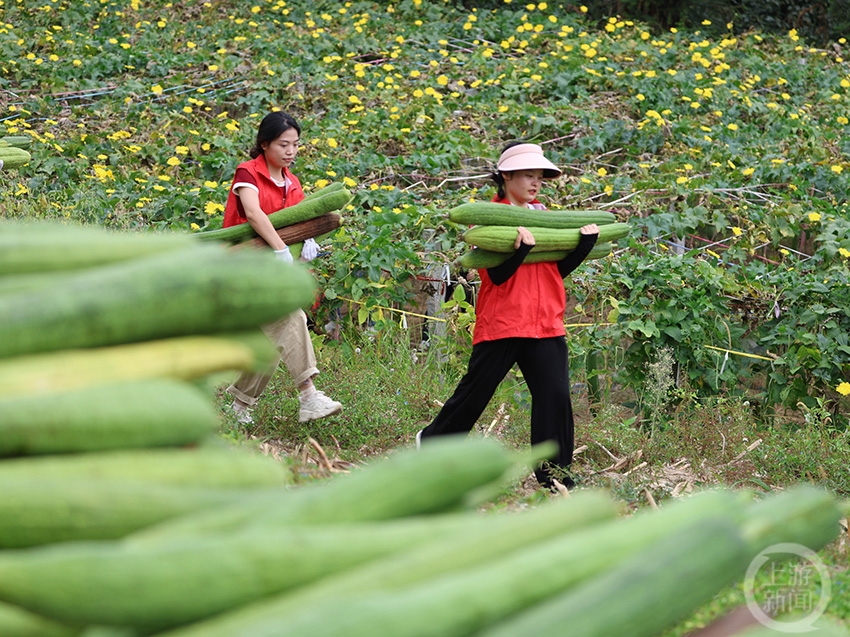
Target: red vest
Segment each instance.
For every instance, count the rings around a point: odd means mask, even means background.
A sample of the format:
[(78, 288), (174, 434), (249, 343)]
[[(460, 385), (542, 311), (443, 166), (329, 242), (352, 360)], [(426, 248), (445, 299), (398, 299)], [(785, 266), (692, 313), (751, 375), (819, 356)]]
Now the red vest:
[[(269, 174), (264, 155), (261, 154), (256, 158), (241, 164), (237, 167), (247, 170), (254, 178), (259, 190), (259, 201), (262, 211), (267, 215), (286, 207), (293, 206), (304, 199), (304, 194), (299, 180), (285, 167), (282, 175), (289, 180), (290, 185), (286, 190), (285, 198), (281, 187), (272, 180)], [(247, 222), (247, 218), (239, 213), (238, 198), (231, 188), (229, 192), (224, 214), (223, 227), (227, 227)]]
[[(473, 345), (481, 342), (513, 337), (528, 338), (547, 338), (565, 335), (564, 318), (566, 299), (564, 283), (555, 262), (521, 264), (516, 272), (503, 285), (495, 286), (484, 268), (479, 271), (481, 283), (476, 306), (476, 320), (473, 336)], [(499, 200), (493, 199), (499, 203), (511, 204), (507, 199)]]

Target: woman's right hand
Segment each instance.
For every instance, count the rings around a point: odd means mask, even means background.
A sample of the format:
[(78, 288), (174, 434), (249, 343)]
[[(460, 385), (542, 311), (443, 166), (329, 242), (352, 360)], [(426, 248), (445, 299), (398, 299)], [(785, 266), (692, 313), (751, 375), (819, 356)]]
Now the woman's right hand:
[(536, 245), (535, 239), (532, 233), (526, 228), (520, 225), (517, 229), (518, 234), (515, 243), (514, 248), (518, 250), (522, 243), (532, 246)]
[(279, 260), (289, 264), (293, 264), (293, 259), (292, 255), (288, 246), (284, 246), (284, 248), (280, 250), (274, 250), (275, 257)]

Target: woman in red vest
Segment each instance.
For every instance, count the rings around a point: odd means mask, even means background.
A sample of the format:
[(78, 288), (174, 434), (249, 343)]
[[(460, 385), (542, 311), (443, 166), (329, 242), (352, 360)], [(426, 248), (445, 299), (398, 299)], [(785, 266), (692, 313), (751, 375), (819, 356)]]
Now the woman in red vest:
[[(277, 110), (265, 116), (259, 126), (255, 144), (249, 153), (252, 159), (237, 166), (225, 209), (223, 226), (227, 227), (248, 222), (253, 229), (274, 250), (276, 257), (287, 263), (294, 262), (289, 248), (282, 240), (269, 220), (268, 215), (283, 208), (297, 204), (305, 198), (299, 179), (289, 170), (299, 149), (300, 127), (294, 118)], [(253, 422), (250, 409), (254, 406), (282, 360), (299, 388), (300, 401), (299, 422), (306, 422), (339, 413), (343, 406), (315, 388), (313, 378), (319, 374), (305, 313), (300, 309), (274, 323), (263, 326), (263, 330), (280, 351), (280, 357), (266, 373), (242, 373), (227, 390), (234, 398), (232, 408), (238, 420), (245, 424)], [(318, 253), (318, 246), (312, 238), (304, 242), (301, 254), (301, 261), (311, 261)]]
[[(563, 280), (586, 258), (598, 238), (599, 229), (595, 223), (580, 228), (581, 239), (577, 247), (560, 262), (524, 263), (525, 258), (535, 245), (534, 235), (524, 226), (518, 226), (514, 253), (509, 260), (499, 266), (480, 270), (480, 289), (477, 302), (472, 352), (467, 371), (452, 396), (444, 405), (432, 423), (417, 434), (417, 445), (432, 437), (453, 434), (467, 434), (473, 427), (511, 367), (517, 363), (531, 394), (531, 444), (552, 440), (558, 444), (558, 452), (551, 463), (544, 463), (534, 471), (538, 481), (543, 487), (552, 487), (554, 476), (570, 487), (573, 483), (565, 473), (571, 464), (574, 444), (574, 425), (570, 393), (568, 353), (564, 323), (566, 296)], [(511, 143), (503, 150), (493, 177), (498, 189), (494, 202), (534, 209), (546, 209), (537, 198), (544, 179), (557, 178), (562, 172), (544, 156), (540, 145), (525, 143)]]

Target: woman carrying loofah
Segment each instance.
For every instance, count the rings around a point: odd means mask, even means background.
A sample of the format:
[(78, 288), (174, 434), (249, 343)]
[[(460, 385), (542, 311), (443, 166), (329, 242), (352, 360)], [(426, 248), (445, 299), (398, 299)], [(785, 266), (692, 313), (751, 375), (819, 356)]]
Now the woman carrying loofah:
[[(477, 303), (472, 352), (465, 375), (431, 424), (416, 434), (417, 444), (426, 444), (427, 439), (437, 436), (468, 433), (473, 427), (511, 367), (517, 364), (528, 386), (532, 399), (531, 422), (531, 444), (554, 440), (558, 445), (558, 453), (552, 460), (536, 468), (535, 475), (542, 486), (550, 488), (556, 475), (570, 487), (573, 482), (562, 475), (571, 464), (574, 445), (574, 425), (570, 393), (568, 352), (564, 322), (566, 295), (563, 281), (589, 254), (598, 237), (599, 229), (595, 223), (580, 227), (581, 238), (578, 247), (559, 262), (523, 263), (535, 243), (534, 235), (524, 226), (518, 226), (514, 255), (500, 266), (479, 270), (481, 283)], [(562, 172), (545, 157), (539, 145), (514, 142), (504, 148), (492, 177), (499, 189), (493, 200), (501, 204), (546, 210), (537, 197), (544, 180), (558, 177)]]
[[(289, 248), (277, 233), (267, 215), (283, 208), (295, 205), (305, 198), (299, 179), (290, 170), (299, 148), (300, 126), (292, 116), (277, 110), (266, 115), (259, 125), (255, 144), (249, 153), (252, 159), (237, 166), (225, 209), (223, 226), (227, 227), (242, 223), (249, 223), (253, 229), (274, 250), (276, 257), (287, 263), (294, 262)], [(300, 399), (299, 422), (311, 421), (341, 412), (343, 406), (315, 388), (313, 378), (319, 373), (304, 311), (300, 309), (270, 325), (263, 326), (263, 330), (281, 352), (278, 360), (266, 373), (242, 373), (227, 390), (234, 398), (232, 409), (238, 421), (246, 424), (253, 423), (251, 410), (266, 387), (281, 359), (298, 386)], [(318, 255), (318, 246), (312, 238), (304, 242), (300, 258), (303, 262), (311, 260)]]

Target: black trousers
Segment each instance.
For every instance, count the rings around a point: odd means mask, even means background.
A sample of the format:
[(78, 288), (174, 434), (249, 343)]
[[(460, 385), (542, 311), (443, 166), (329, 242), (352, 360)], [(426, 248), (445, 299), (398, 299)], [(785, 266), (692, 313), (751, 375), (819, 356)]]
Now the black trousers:
[[(544, 339), (522, 338), (511, 338), (479, 343), (473, 347), (467, 370), (451, 397), (444, 405), (434, 420), (420, 433), (423, 444), (428, 437), (470, 432), (493, 396), (499, 384), (514, 364), (519, 366), (531, 394), (531, 445), (552, 440), (558, 444), (558, 452), (551, 463), (563, 468), (571, 466), (574, 445), (574, 422), (570, 394), (568, 348), (564, 336)], [(551, 478), (543, 466), (535, 471), (539, 483), (551, 486)]]

